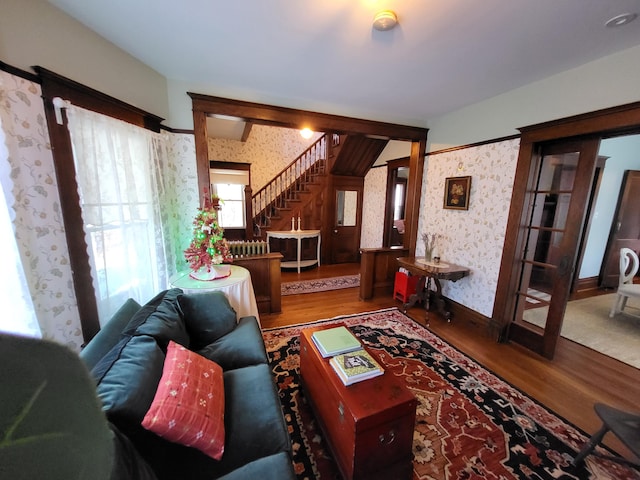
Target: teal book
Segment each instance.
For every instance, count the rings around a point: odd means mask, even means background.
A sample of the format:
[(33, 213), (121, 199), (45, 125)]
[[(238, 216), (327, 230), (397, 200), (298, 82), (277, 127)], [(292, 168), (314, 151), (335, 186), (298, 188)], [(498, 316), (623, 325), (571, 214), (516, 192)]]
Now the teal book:
[(344, 326), (317, 331), (312, 334), (312, 338), (321, 354), (324, 358), (334, 356), (339, 354), (361, 349), (361, 345), (357, 338)]

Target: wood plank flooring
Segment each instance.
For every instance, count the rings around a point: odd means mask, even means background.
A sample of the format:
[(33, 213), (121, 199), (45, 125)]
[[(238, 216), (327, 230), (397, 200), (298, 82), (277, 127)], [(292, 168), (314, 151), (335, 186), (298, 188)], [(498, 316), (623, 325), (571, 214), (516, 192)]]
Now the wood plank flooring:
[[(462, 318), (454, 318), (450, 324), (436, 314), (429, 313), (429, 329), (490, 370), (573, 424), (590, 434), (596, 431), (601, 424), (593, 409), (593, 403), (600, 402), (629, 411), (640, 411), (640, 370), (634, 368), (563, 338), (559, 339), (555, 360), (548, 360), (516, 344), (499, 344), (492, 339), (484, 327)], [(402, 305), (391, 297), (360, 301), (358, 287), (339, 290), (309, 294), (286, 296), (282, 298), (282, 312), (278, 314), (261, 315), (262, 328), (267, 328), (304, 323), (336, 316), (363, 312)], [(359, 272), (359, 264), (323, 266), (299, 273), (283, 271), (282, 282), (353, 274)], [(605, 439), (605, 444), (626, 456), (630, 456), (628, 450), (610, 434)], [(418, 305), (406, 313), (418, 322), (425, 325), (425, 311)]]

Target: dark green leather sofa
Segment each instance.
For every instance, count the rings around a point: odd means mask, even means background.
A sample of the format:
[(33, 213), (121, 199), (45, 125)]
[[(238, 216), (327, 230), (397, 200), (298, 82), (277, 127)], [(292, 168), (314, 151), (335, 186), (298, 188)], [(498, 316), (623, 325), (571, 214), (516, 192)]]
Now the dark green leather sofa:
[[(113, 478), (214, 479), (235, 480), (239, 479), (284, 480), (296, 478), (291, 461), (291, 445), (258, 323), (254, 317), (237, 318), (222, 292), (214, 292), (186, 295), (179, 288), (162, 292), (142, 307), (132, 300), (128, 300), (83, 350), (80, 355), (96, 381), (97, 393), (116, 437), (117, 463)], [(223, 457), (218, 462), (195, 449), (167, 441), (142, 427), (141, 422), (152, 401), (161, 376), (167, 344), (171, 340), (219, 364), (223, 369), (225, 397), (225, 444)]]

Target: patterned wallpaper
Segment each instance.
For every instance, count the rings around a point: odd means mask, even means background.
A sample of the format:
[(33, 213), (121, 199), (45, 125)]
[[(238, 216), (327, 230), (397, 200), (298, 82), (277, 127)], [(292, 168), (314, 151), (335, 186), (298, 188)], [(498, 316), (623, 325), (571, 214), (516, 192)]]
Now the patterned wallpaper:
[(0, 108), (12, 172), (16, 233), (17, 240), (37, 316), (44, 338), (54, 340), (78, 351), (83, 341), (73, 284), (67, 244), (60, 209), (60, 204), (40, 86), (27, 80), (0, 71), (2, 81), (0, 85)]
[[(471, 275), (456, 282), (443, 282), (443, 294), (457, 302), (488, 317), (492, 314), (511, 198), (520, 141), (516, 139), (428, 156), (422, 188), (420, 214), (418, 229), (417, 256), (424, 255), (424, 245), (421, 239), (422, 232), (435, 233), (443, 237), (438, 240), (436, 248), (445, 263), (449, 262), (468, 267), (471, 271)], [(469, 210), (449, 210), (443, 208), (445, 177), (472, 176)]]
[(251, 186), (254, 194), (271, 180), (274, 176), (285, 168), (319, 138), (324, 134), (315, 132), (310, 139), (303, 139), (298, 130), (286, 128), (254, 125), (246, 142), (226, 139), (208, 139), (209, 160), (244, 163), (251, 163)]
[(384, 230), (384, 215), (386, 202), (387, 174), (388, 170), (386, 166), (373, 168), (367, 173), (364, 183), (362, 224), (361, 237), (361, 248), (378, 248), (382, 246)]
[[(16, 203), (16, 234), (35, 308), (44, 336), (79, 350), (82, 338), (52, 158), (39, 85), (1, 71), (0, 107), (10, 158)], [(443, 293), (448, 297), (486, 316), (492, 313), (519, 144), (518, 139), (428, 156), (426, 162), (418, 232), (432, 232), (443, 235), (437, 247), (443, 261), (468, 266), (472, 272), (470, 276), (455, 283), (443, 282)], [(253, 127), (250, 141), (244, 143), (219, 139), (209, 144), (210, 158), (224, 161), (245, 162), (251, 160), (253, 189), (259, 188), (318, 138), (319, 133), (310, 140), (303, 140), (297, 130), (260, 126)], [(174, 253), (177, 269), (181, 268), (183, 244), (188, 246), (192, 221), (199, 203), (196, 174), (194, 135), (164, 133), (169, 153), (165, 215), (177, 220), (175, 230), (170, 235), (181, 239)], [(383, 226), (387, 169), (380, 167), (371, 170), (365, 179), (363, 221), (361, 243), (362, 248), (374, 248), (382, 246)], [(472, 184), (469, 211), (442, 209), (445, 177), (472, 175)], [(424, 253), (422, 242), (418, 241), (417, 255)]]
[[(0, 109), (12, 173), (16, 236), (38, 320), (44, 337), (66, 345), (78, 352), (83, 341), (67, 246), (53, 161), (39, 84), (0, 71)], [(196, 175), (194, 135), (190, 134), (174, 134), (165, 132), (163, 136), (169, 153), (169, 164), (165, 169), (166, 205), (162, 214), (179, 220), (171, 223), (185, 226), (169, 234), (181, 239), (185, 247), (176, 247), (175, 257), (179, 268), (183, 259), (182, 250), (188, 245), (192, 222), (199, 204)]]

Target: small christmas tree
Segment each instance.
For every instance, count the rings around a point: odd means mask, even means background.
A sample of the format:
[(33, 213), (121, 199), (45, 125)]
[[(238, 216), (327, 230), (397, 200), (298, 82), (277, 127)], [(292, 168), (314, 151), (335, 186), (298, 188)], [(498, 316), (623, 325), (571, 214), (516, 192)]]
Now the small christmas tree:
[(202, 268), (206, 268), (209, 272), (212, 265), (218, 265), (224, 263), (232, 263), (233, 259), (226, 240), (223, 235), (224, 231), (218, 222), (218, 213), (217, 211), (220, 207), (212, 205), (210, 197), (205, 190), (205, 197), (203, 207), (198, 209), (198, 212), (193, 222), (193, 238), (190, 245), (184, 252), (185, 259), (189, 263), (190, 269), (196, 272)]

